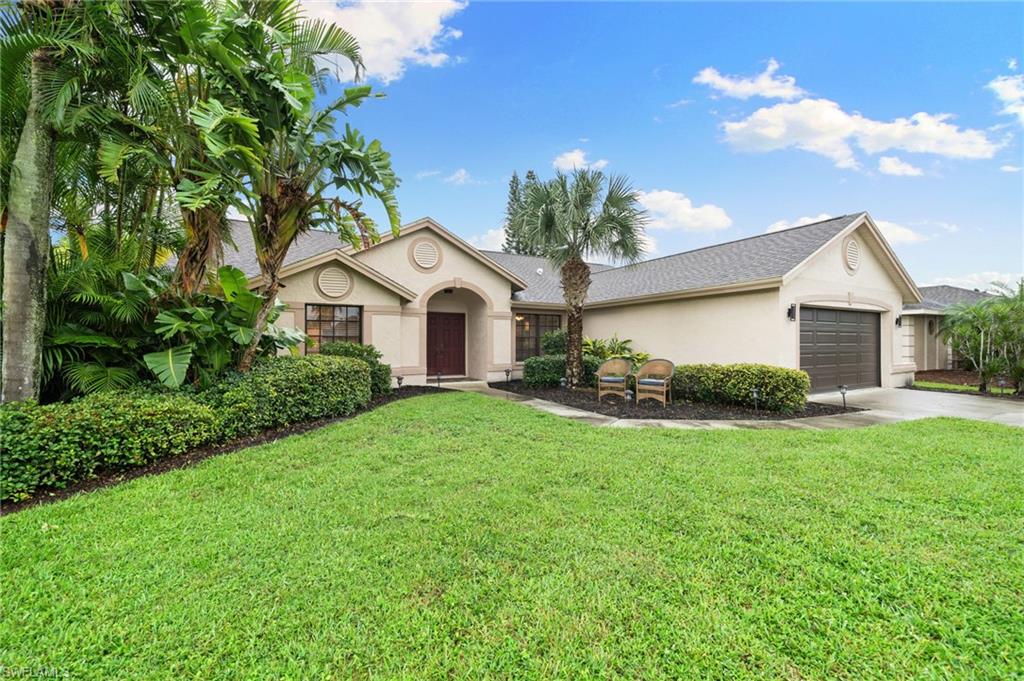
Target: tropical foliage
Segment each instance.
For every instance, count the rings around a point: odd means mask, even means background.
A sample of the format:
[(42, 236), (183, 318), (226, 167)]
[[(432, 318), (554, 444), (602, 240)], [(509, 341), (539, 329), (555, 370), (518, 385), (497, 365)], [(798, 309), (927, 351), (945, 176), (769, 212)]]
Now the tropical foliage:
[[(394, 191), (398, 183), (383, 145), (350, 126), (337, 130), (335, 117), (375, 96), (367, 86), (350, 87), (328, 106), (317, 110), (314, 100), (330, 81), (324, 57), (346, 59), (359, 75), (362, 67), (359, 45), (342, 27), (304, 16), (300, 0), (150, 0), (95, 2), (4, 3), (0, 0), (0, 212), (3, 224), (3, 337), (20, 339), (3, 345), (3, 401), (36, 398), (51, 400), (128, 385), (154, 377), (168, 386), (206, 386), (233, 365), (246, 371), (258, 356), (297, 344), (301, 334), (276, 327), (278, 270), (296, 236), (311, 228), (337, 231), (343, 242), (366, 245), (378, 234), (361, 201), (368, 197), (383, 204), (390, 229), (397, 229), (399, 217)], [(250, 291), (242, 273), (218, 268), (225, 247), (232, 247), (227, 211), (233, 207), (249, 219), (262, 275), (263, 290)]]
[(1024, 395), (1024, 278), (1013, 287), (1003, 284), (998, 284), (999, 295), (973, 303), (957, 305), (948, 309), (943, 319), (941, 333), (943, 340), (979, 375), (979, 392), (988, 392), (990, 382), (998, 376), (1007, 376), (1013, 384), (1018, 395)]
[(570, 386), (575, 387), (583, 383), (583, 308), (591, 281), (587, 259), (591, 257), (608, 257), (621, 262), (636, 262), (643, 252), (643, 236), (646, 214), (639, 203), (637, 194), (624, 176), (606, 176), (601, 172), (588, 169), (578, 169), (570, 176), (559, 172), (553, 180), (528, 184), (525, 188), (523, 199), (509, 222), (527, 241), (559, 268), (567, 312), (566, 377)]
[(583, 352), (585, 356), (589, 355), (602, 360), (621, 358), (629, 361), (638, 366), (648, 361), (651, 357), (650, 353), (632, 350), (632, 339), (619, 339), (616, 334), (608, 339), (593, 339), (586, 336), (583, 341)]

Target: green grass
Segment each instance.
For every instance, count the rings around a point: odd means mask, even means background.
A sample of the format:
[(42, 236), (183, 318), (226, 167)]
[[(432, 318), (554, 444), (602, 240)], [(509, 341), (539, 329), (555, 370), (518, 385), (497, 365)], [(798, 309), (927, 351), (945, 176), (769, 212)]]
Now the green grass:
[(331, 427), (3, 518), (3, 616), (0, 620), (0, 662), (4, 667), (61, 668), (76, 678), (272, 678), (431, 677), (580, 678), (1004, 678), (1024, 673), (1024, 454), (1020, 429), (945, 418), (843, 432), (601, 430), (479, 395), (453, 394), (408, 399)]
[[(979, 394), (979, 386), (975, 385), (967, 385), (925, 381), (915, 381), (913, 385), (917, 388), (931, 390), (938, 390)], [(1014, 394), (1014, 388), (1003, 388), (993, 385), (988, 385), (988, 391), (994, 394)]]

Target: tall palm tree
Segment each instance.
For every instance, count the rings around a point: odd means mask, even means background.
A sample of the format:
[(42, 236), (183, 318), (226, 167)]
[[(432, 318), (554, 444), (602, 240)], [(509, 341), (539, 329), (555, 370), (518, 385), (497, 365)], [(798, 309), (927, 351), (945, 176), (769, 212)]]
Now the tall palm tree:
[(614, 175), (607, 178), (602, 172), (587, 169), (577, 169), (570, 176), (560, 173), (551, 181), (529, 185), (513, 223), (526, 242), (559, 267), (567, 314), (566, 378), (569, 386), (576, 387), (583, 383), (582, 340), (583, 309), (591, 281), (591, 271), (586, 259), (596, 256), (607, 256), (617, 261), (628, 263), (637, 262), (643, 251), (643, 235), (647, 217), (627, 177)]

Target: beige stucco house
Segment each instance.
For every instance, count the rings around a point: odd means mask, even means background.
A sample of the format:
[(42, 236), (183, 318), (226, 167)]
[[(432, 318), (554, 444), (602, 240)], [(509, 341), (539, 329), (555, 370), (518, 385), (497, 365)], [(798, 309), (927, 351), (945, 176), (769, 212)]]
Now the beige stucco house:
[[(677, 362), (759, 362), (808, 370), (815, 390), (833, 389), (841, 383), (852, 387), (905, 385), (912, 379), (915, 368), (913, 327), (900, 324), (904, 306), (922, 303), (917, 288), (867, 213), (860, 213), (620, 267), (594, 265), (583, 329), (588, 336), (631, 338), (634, 348)], [(404, 226), (397, 238), (389, 234), (368, 249), (356, 250), (340, 243), (336, 235), (318, 231), (303, 235), (288, 254), (279, 298), (288, 306), (281, 323), (301, 328), (315, 341), (302, 350), (315, 353), (317, 341), (350, 340), (375, 345), (405, 384), (419, 384), (440, 375), (503, 381), (506, 369), (518, 378), (525, 358), (539, 353), (542, 333), (565, 325), (558, 270), (541, 258), (478, 250), (427, 217)], [(259, 277), (248, 229), (242, 223), (233, 231), (238, 249), (225, 255), (226, 263), (240, 267), (258, 287)]]
[(920, 287), (922, 302), (905, 305), (903, 315), (903, 325), (908, 331), (909, 337), (913, 339), (914, 360), (918, 371), (952, 369), (957, 368), (958, 359), (948, 344), (944, 342), (940, 332), (942, 320), (948, 309), (954, 305), (965, 303), (970, 304), (991, 297), (989, 293), (945, 285)]

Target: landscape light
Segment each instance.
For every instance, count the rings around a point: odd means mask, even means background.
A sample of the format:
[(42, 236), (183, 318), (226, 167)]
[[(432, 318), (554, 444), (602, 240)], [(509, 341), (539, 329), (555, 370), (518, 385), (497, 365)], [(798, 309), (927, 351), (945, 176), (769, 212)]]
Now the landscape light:
[(504, 371), (506, 379), (506, 383), (510, 383), (510, 379), (511, 369), (507, 368)]
[(848, 389), (848, 385), (844, 384), (837, 386), (842, 396), (843, 402), (843, 407), (844, 411), (847, 409), (846, 396)]
[(397, 386), (400, 390), (401, 389), (404, 378), (402, 375), (398, 375), (396, 377)]
[(564, 377), (562, 377), (559, 382), (560, 388), (564, 390), (567, 386), (567, 379)]
[(760, 390), (756, 387), (751, 387), (751, 395), (754, 402), (755, 412), (758, 411), (758, 401), (760, 397)]

